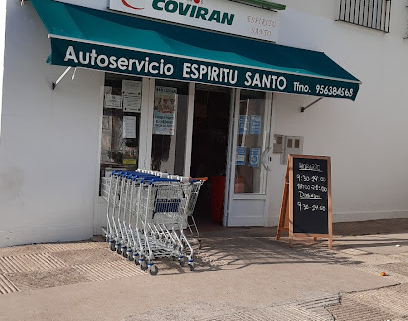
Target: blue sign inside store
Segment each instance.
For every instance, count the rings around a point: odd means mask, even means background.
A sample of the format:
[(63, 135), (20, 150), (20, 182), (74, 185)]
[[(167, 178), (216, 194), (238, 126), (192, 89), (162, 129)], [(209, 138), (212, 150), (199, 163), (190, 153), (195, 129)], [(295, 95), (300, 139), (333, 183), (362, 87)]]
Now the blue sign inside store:
[(259, 167), (260, 161), (260, 148), (252, 148), (250, 149), (249, 160), (249, 166), (252, 167)]
[(251, 118), (251, 125), (250, 134), (256, 135), (260, 135), (262, 130), (262, 116), (258, 115), (252, 115)]
[(243, 135), (248, 135), (249, 129), (249, 116), (245, 115), (240, 115), (239, 118), (238, 130), (238, 134)]
[(237, 147), (236, 154), (236, 165), (239, 166), (245, 166), (246, 164), (246, 147)]

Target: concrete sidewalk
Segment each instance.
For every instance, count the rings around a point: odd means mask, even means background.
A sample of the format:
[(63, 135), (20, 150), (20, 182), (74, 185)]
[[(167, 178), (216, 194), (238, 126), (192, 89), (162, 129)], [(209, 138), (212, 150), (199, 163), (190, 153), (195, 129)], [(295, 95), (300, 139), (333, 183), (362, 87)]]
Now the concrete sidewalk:
[[(308, 244), (298, 243), (292, 248), (283, 241), (278, 243), (273, 237), (275, 229), (259, 228), (241, 229), (225, 229), (220, 227), (215, 229), (203, 228), (203, 248), (196, 255), (196, 271), (192, 272), (171, 261), (162, 261), (158, 264), (159, 274), (153, 277), (109, 249), (105, 242), (86, 242), (55, 244), (44, 244), (0, 249), (0, 293), (5, 292), (0, 297), (0, 320), (221, 320), (371, 320), (408, 320), (408, 233), (355, 236), (335, 236), (334, 251), (328, 251), (326, 242)], [(397, 232), (402, 232), (401, 225), (408, 226), (408, 220), (388, 220), (384, 224), (398, 225)], [(338, 234), (347, 235), (347, 225), (337, 226)], [(368, 231), (378, 233), (382, 231), (368, 228), (377, 223), (364, 223)], [(382, 271), (387, 272), (388, 276), (380, 277)]]

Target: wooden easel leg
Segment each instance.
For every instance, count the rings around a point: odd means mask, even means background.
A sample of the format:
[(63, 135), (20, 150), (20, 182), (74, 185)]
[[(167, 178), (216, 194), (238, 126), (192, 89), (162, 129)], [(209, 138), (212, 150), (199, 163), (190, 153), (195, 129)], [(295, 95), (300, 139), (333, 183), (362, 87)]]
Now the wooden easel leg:
[(332, 250), (333, 246), (333, 238), (331, 234), (329, 237), (328, 246), (329, 246), (329, 250)]
[(277, 234), (276, 239), (280, 241), (281, 235), (281, 231), (288, 227), (286, 225), (285, 227), (285, 222), (288, 218), (285, 216), (289, 213), (287, 213), (288, 206), (287, 201), (288, 203), (289, 185), (288, 186), (289, 182), (288, 183), (289, 176), (288, 167), (286, 171), (285, 181), (283, 189), (282, 200), (280, 213), (278, 226), (277, 229)]
[(317, 242), (317, 237), (313, 237), (313, 241), (316, 242)]
[(292, 248), (293, 244), (293, 239), (291, 236), (289, 239), (289, 244)]

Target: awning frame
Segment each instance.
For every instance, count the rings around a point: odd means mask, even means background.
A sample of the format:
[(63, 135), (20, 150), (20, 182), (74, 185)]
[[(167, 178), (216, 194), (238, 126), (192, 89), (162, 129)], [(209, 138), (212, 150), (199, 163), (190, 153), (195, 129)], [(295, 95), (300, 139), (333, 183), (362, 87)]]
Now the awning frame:
[(308, 105), (304, 107), (301, 107), (300, 110), (302, 113), (306, 110), (314, 105), (324, 98), (325, 97), (320, 97)]
[[(165, 29), (160, 22), (133, 16), (123, 16), (107, 11), (94, 9), (52, 0), (30, 0), (46, 27), (51, 43), (52, 52), (47, 62), (66, 67), (90, 69), (137, 76), (168, 79), (269, 92), (306, 95), (318, 97), (346, 98), (352, 100), (356, 98), (361, 82), (323, 53), (310, 50), (279, 45), (168, 24)], [(53, 89), (61, 81), (68, 71), (66, 71), (54, 82)]]
[[(55, 82), (52, 82), (52, 90), (56, 90), (55, 89), (58, 84), (66, 75), (72, 68), (71, 66), (70, 66), (65, 69), (65, 70)], [(75, 66), (73, 73), (71, 77), (71, 80), (74, 80), (76, 73), (77, 68)]]

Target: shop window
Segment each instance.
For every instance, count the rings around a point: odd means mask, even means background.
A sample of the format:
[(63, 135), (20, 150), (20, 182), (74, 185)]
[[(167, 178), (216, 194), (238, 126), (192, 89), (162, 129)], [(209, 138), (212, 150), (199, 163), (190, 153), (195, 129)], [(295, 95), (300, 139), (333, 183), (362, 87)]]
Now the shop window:
[(173, 174), (184, 175), (184, 165), (186, 142), (186, 136), (188, 104), (189, 91), (188, 88), (188, 83), (160, 80), (156, 80), (155, 89), (152, 141), (151, 164), (151, 169)]
[(142, 82), (141, 78), (133, 77), (129, 77), (113, 74), (106, 74), (105, 79), (102, 127), (101, 152), (101, 177), (107, 177), (114, 169), (134, 170), (138, 167), (139, 149), (139, 140), (140, 118), (141, 104)]
[(388, 33), (390, 24), (391, 0), (340, 0), (339, 21), (343, 21), (376, 30), (382, 31)]
[(267, 145), (267, 141), (266, 128), (267, 124), (265, 121), (266, 114), (265, 103), (265, 93), (241, 90), (240, 99), (238, 125), (236, 133), (237, 137), (236, 156), (236, 165), (234, 187), (234, 193), (239, 194), (244, 193), (265, 194), (266, 190), (266, 171), (261, 162), (261, 156)]

